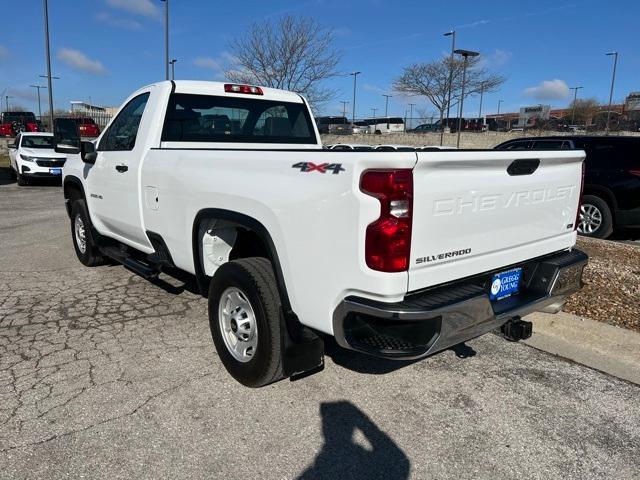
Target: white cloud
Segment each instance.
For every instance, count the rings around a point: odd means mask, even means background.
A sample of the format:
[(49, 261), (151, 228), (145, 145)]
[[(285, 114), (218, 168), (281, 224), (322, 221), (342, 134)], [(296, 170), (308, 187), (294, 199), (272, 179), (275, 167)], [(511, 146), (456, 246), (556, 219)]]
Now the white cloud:
[(220, 63), (214, 59), (210, 57), (199, 57), (193, 60), (194, 65), (198, 67), (212, 70), (218, 72), (222, 71), (223, 69)]
[(6, 90), (6, 94), (12, 97), (30, 101), (35, 101), (37, 98), (37, 94), (35, 89), (31, 88), (10, 88)]
[(100, 22), (116, 28), (134, 31), (138, 31), (142, 30), (142, 24), (139, 22), (133, 19), (114, 16), (106, 12), (101, 12), (96, 15), (96, 19)]
[(193, 60), (193, 64), (198, 67), (212, 71), (215, 79), (221, 79), (225, 78), (225, 72), (231, 72), (242, 73), (242, 69), (238, 64), (238, 59), (229, 52), (223, 51), (217, 58), (202, 56), (204, 57), (198, 57)]
[(478, 67), (485, 68), (493, 69), (497, 69), (503, 66), (510, 61), (513, 56), (512, 52), (500, 49), (495, 49), (492, 53), (485, 55), (481, 55), (479, 58)]
[(0, 46), (0, 60), (2, 60), (7, 58), (11, 55), (10, 54), (9, 50), (5, 47), (1, 45)]
[(67, 65), (75, 69), (86, 72), (98, 75), (102, 75), (108, 72), (100, 61), (90, 59), (83, 53), (78, 50), (67, 48), (63, 48), (58, 51), (58, 59)]
[(160, 9), (155, 3), (150, 0), (106, 0), (106, 3), (110, 6), (116, 9), (120, 9), (136, 15), (139, 15), (151, 18), (160, 18)]
[(371, 84), (365, 83), (362, 86), (363, 89), (367, 91), (376, 93), (380, 94), (384, 94), (387, 93), (386, 91), (381, 88)]
[(539, 85), (525, 89), (524, 94), (532, 97), (538, 100), (559, 100), (568, 97), (569, 93), (569, 87), (565, 81), (558, 79), (548, 80), (542, 81)]

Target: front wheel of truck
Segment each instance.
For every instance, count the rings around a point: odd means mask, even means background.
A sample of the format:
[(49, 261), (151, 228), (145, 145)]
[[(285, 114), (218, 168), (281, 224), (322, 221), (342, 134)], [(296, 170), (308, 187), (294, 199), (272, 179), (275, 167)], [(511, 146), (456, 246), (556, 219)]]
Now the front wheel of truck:
[(98, 247), (94, 237), (93, 230), (88, 213), (85, 201), (81, 199), (73, 201), (71, 209), (71, 229), (74, 248), (77, 256), (81, 263), (90, 267), (99, 265), (104, 263), (104, 259), (99, 253)]
[(280, 316), (280, 298), (275, 277), (271, 263), (266, 258), (253, 257), (233, 261), (223, 264), (215, 273), (210, 285), (208, 300), (209, 319), (212, 336), (219, 356), (227, 371), (239, 382), (248, 387), (261, 387), (284, 378), (282, 356), (282, 337), (283, 327)]

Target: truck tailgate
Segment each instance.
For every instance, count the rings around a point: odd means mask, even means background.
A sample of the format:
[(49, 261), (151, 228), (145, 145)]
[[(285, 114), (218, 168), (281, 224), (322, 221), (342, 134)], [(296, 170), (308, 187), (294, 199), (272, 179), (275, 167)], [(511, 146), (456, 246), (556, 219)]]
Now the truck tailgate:
[(414, 205), (408, 290), (413, 291), (521, 262), (541, 255), (571, 247), (575, 242), (574, 224), (579, 201), (582, 177), (582, 165), (585, 155), (583, 151), (509, 152), (492, 151), (464, 152), (418, 152), (418, 160), (414, 170)]

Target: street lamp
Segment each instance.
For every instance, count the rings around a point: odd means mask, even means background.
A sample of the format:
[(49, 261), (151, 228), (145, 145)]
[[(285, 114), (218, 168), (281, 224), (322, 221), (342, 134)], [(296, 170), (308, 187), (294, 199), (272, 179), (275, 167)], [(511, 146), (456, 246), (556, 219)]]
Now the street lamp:
[(576, 87), (570, 87), (570, 90), (574, 90), (574, 98), (572, 110), (572, 118), (571, 125), (575, 125), (575, 113), (577, 98), (577, 94), (578, 90), (584, 88), (583, 86), (578, 86)]
[(388, 104), (389, 98), (393, 97), (392, 95), (384, 94), (381, 95), (384, 97), (385, 97), (385, 117), (388, 117)]
[(409, 119), (410, 127), (412, 126), (413, 120), (412, 122), (413, 114), (413, 107), (417, 104), (409, 103), (410, 109), (410, 115)]
[(612, 100), (613, 93), (615, 80), (618, 56), (618, 52), (616, 51), (606, 53), (607, 56), (614, 56), (614, 61), (612, 77), (610, 93), (608, 108), (606, 125), (606, 129), (605, 131), (607, 135), (610, 130), (610, 120)]
[(48, 10), (48, 0), (43, 0), (44, 19), (46, 62), (47, 66), (47, 74), (46, 76), (48, 84), (47, 86), (48, 90), (49, 114), (49, 119), (51, 132), (54, 132), (54, 116), (53, 101), (52, 84), (51, 65), (50, 48), (49, 33)]
[(30, 85), (30, 87), (38, 89), (37, 90), (38, 105), (39, 117), (40, 122), (42, 119), (41, 106), (41, 102), (40, 89), (47, 88), (46, 86), (34, 85)]
[(169, 80), (169, 64), (170, 66), (169, 57), (169, 0), (159, 0), (165, 3), (164, 13), (165, 47), (165, 66), (166, 80)]
[(483, 82), (481, 82), (480, 87), (480, 95), (479, 114), (478, 116), (481, 120), (482, 116), (483, 96), (485, 83)]
[[(447, 109), (447, 125), (449, 125), (450, 107), (451, 102), (452, 84), (453, 76), (454, 56), (455, 46), (456, 32), (453, 30), (443, 34), (445, 36), (451, 36), (452, 40), (449, 70), (448, 92)], [(443, 144), (444, 125), (441, 125), (440, 145), (444, 145)]]
[(460, 138), (462, 125), (463, 105), (465, 89), (466, 77), (466, 73), (468, 62), (468, 57), (475, 57), (479, 55), (479, 52), (460, 49), (458, 49), (453, 52), (460, 55), (464, 58), (463, 71), (463, 76), (461, 89), (460, 106), (459, 110), (460, 114), (458, 118), (457, 145), (458, 149), (460, 145)]
[(171, 79), (174, 80), (175, 80), (175, 64), (177, 61), (177, 59), (173, 59), (169, 62), (171, 66)]
[(358, 71), (356, 72), (349, 73), (354, 77), (353, 85), (353, 89), (352, 116), (352, 122), (355, 122), (356, 102), (356, 89), (357, 75), (361, 74), (363, 72)]
[(349, 102), (347, 101), (340, 101), (343, 107), (343, 118), (346, 119), (346, 106), (347, 106)]

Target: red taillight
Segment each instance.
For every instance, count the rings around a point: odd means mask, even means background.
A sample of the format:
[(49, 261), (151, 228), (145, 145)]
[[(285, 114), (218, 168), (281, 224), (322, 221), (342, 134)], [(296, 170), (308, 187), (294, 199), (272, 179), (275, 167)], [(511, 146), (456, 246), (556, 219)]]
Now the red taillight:
[(365, 257), (367, 266), (374, 270), (385, 272), (399, 272), (408, 270), (411, 244), (413, 188), (413, 177), (411, 168), (399, 170), (370, 170), (363, 173), (360, 183), (360, 188), (362, 192), (378, 199), (380, 203), (380, 217), (366, 228)]
[(263, 95), (263, 91), (260, 87), (247, 85), (231, 84), (225, 84), (224, 87), (225, 92), (230, 93), (252, 94), (255, 95)]
[(585, 161), (583, 161), (582, 164), (581, 179), (580, 192), (578, 200), (578, 207), (574, 224), (574, 230), (577, 230), (579, 223), (580, 217), (580, 213), (584, 188), (585, 172)]
[(635, 176), (639, 176), (640, 178), (640, 170), (635, 169), (631, 169), (627, 171), (627, 172)]

